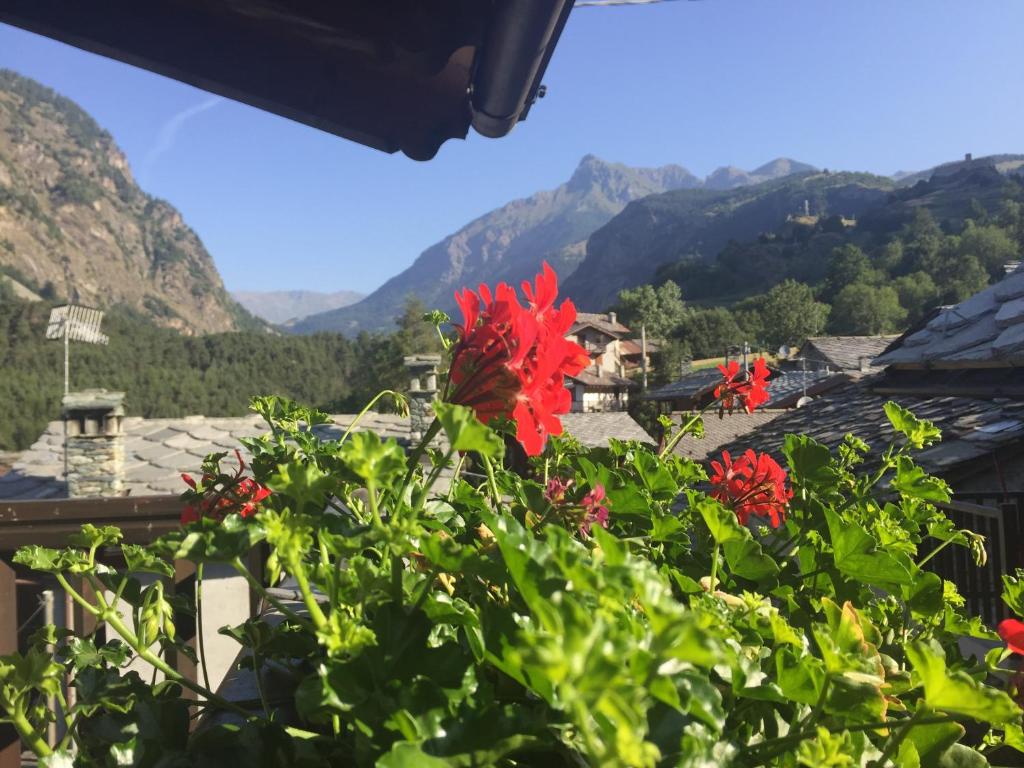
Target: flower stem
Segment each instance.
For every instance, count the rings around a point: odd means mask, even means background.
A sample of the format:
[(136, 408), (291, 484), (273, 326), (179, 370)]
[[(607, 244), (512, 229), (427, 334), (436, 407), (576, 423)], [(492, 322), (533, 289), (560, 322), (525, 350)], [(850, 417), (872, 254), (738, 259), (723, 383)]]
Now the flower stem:
[(238, 573), (244, 577), (252, 589), (276, 609), (283, 615), (295, 622), (302, 625), (308, 629), (312, 629), (312, 625), (305, 619), (287, 607), (274, 597), (269, 594), (261, 583), (252, 575), (239, 558), (236, 558), (232, 563), (232, 565)]
[(38, 757), (47, 757), (51, 755), (52, 751), (40, 732), (32, 726), (22, 709), (18, 708), (10, 713), (10, 723), (18, 733), (19, 739)]
[(682, 439), (712, 405), (718, 401), (712, 401), (689, 419), (669, 441), (659, 454), (659, 458), (664, 458), (671, 453)]
[(196, 614), (198, 649), (201, 669), (203, 676), (203, 683), (206, 688), (210, 688), (210, 681), (207, 664), (205, 649), (202, 604), (203, 564), (199, 563), (196, 570)]
[(712, 551), (712, 558), (710, 575), (709, 580), (709, 594), (714, 595), (715, 590), (720, 546), (718, 542), (716, 542)]
[(489, 489), (496, 511), (500, 505), (500, 495), (497, 487), (493, 465), (489, 456), (481, 456), (486, 470)]
[(380, 399), (387, 395), (390, 395), (395, 398), (404, 401), (404, 396), (397, 392), (389, 389), (384, 389), (375, 396), (360, 412), (356, 417), (348, 426), (338, 442), (339, 446), (345, 443), (351, 433), (360, 420), (367, 414)]

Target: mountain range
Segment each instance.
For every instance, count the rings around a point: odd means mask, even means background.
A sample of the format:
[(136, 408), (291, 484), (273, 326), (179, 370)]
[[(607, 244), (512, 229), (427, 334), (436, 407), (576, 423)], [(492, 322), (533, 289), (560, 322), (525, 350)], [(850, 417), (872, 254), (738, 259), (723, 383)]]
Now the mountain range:
[(335, 331), (347, 334), (390, 329), (410, 295), (429, 307), (454, 312), (453, 292), (461, 287), (504, 280), (514, 284), (535, 274), (544, 259), (560, 273), (563, 291), (584, 311), (601, 311), (612, 305), (621, 289), (656, 280), (674, 265), (713, 260), (732, 243), (752, 242), (776, 232), (792, 218), (858, 220), (858, 231), (891, 231), (922, 206), (941, 220), (963, 218), (969, 209), (999, 195), (1000, 179), (1024, 169), (1024, 155), (969, 157), (928, 170), (889, 177), (858, 173), (832, 173), (783, 157), (749, 171), (723, 166), (702, 179), (678, 165), (638, 169), (586, 154), (564, 184), (506, 204), (477, 218), (421, 253), (412, 265), (366, 297), (345, 290), (330, 294), (311, 291), (240, 292), (235, 298), (227, 293), (210, 254), (174, 207), (143, 192), (134, 181), (126, 159), (110, 137), (84, 110), (50, 89), (7, 70), (0, 70), (0, 287), (24, 299), (73, 300), (103, 308), (125, 307), (160, 325), (187, 335), (244, 329), (268, 330), (267, 322), (296, 333)]
[(328, 311), (353, 304), (364, 298), (366, 294), (345, 290), (326, 292), (306, 290), (291, 290), (289, 291), (235, 291), (231, 293), (232, 297), (252, 314), (268, 322), (287, 327), (309, 315)]
[(34, 81), (7, 70), (0, 70), (0, 272), (24, 289), (48, 299), (67, 299), (102, 308), (125, 306), (163, 326), (190, 334), (264, 327), (228, 295), (211, 256), (174, 207), (143, 192), (134, 182), (127, 160), (109, 135), (77, 104)]
[(634, 168), (586, 154), (568, 180), (554, 190), (544, 191), (512, 202), (478, 218), (422, 253), (409, 268), (397, 275), (360, 302), (325, 313), (310, 315), (287, 328), (297, 334), (329, 330), (351, 334), (363, 330), (385, 330), (391, 328), (408, 296), (415, 296), (429, 307), (454, 312), (453, 293), (462, 286), (502, 280), (515, 284), (534, 275), (543, 259), (549, 261), (564, 281), (584, 261), (587, 240), (593, 233), (623, 211), (631, 202), (673, 190), (726, 191), (816, 169), (812, 166), (781, 157), (750, 172), (732, 168), (720, 168), (703, 180), (677, 164), (656, 168)]

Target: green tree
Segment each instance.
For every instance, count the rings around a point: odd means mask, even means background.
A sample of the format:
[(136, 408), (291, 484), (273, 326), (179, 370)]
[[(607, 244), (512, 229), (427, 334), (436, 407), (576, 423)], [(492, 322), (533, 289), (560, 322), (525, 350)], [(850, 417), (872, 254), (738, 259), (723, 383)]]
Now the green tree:
[(868, 256), (858, 246), (851, 244), (847, 244), (833, 250), (830, 258), (823, 298), (830, 301), (846, 286), (856, 283), (870, 284), (881, 280), (881, 273), (874, 269)]
[(895, 279), (892, 284), (897, 293), (900, 304), (907, 313), (906, 321), (910, 324), (914, 324), (919, 320), (933, 307), (938, 303), (939, 293), (937, 286), (928, 273), (919, 271)]
[(728, 347), (742, 343), (746, 339), (732, 314), (722, 306), (688, 311), (677, 330), (676, 338), (688, 345), (695, 358), (719, 357), (724, 355)]
[(829, 328), (832, 333), (848, 335), (876, 335), (897, 331), (906, 318), (906, 312), (900, 304), (899, 296), (892, 286), (875, 286), (857, 283), (845, 288), (837, 295), (832, 307)]
[(656, 287), (647, 285), (621, 291), (619, 295), (618, 310), (622, 317), (622, 321), (638, 332), (641, 325), (645, 326), (648, 334), (655, 337), (668, 337), (678, 327), (686, 312), (686, 308), (679, 285), (671, 279)]
[(759, 301), (759, 310), (763, 323), (764, 341), (772, 348), (784, 344), (793, 346), (801, 344), (808, 337), (818, 335), (825, 329), (829, 314), (829, 305), (815, 300), (813, 292), (809, 285), (789, 279), (771, 288)]

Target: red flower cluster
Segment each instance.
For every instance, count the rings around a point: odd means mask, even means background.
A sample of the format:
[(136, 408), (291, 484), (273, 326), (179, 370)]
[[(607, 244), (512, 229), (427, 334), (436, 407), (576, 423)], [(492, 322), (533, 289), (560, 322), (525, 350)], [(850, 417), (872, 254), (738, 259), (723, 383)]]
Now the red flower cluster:
[(1006, 642), (1008, 650), (1014, 653), (1024, 655), (1024, 623), (1015, 619), (1006, 619), (999, 624), (997, 628), (998, 635)]
[(748, 450), (734, 462), (727, 451), (722, 452), (722, 462), (711, 461), (715, 473), (710, 480), (713, 487), (712, 497), (734, 510), (741, 525), (747, 525), (750, 515), (770, 518), (772, 528), (778, 528), (785, 519), (785, 510), (792, 495), (792, 490), (786, 487), (787, 475), (784, 469), (766, 453), (757, 454), (752, 450)]
[(482, 422), (488, 423), (497, 418), (506, 418), (516, 422), (516, 436), (529, 456), (541, 454), (549, 434), (561, 435), (562, 427), (558, 415), (570, 411), (571, 395), (564, 385), (564, 376), (577, 374), (591, 362), (584, 348), (564, 337), (577, 316), (572, 301), (566, 300), (556, 309), (557, 276), (546, 262), (534, 285), (525, 280), (521, 287), (529, 303), (522, 307), (514, 288), (502, 282), (492, 291), (482, 284), (476, 292), (466, 289), (454, 296), (464, 316), (462, 325), (456, 327), (460, 337), (454, 348), (451, 368), (449, 401), (471, 407)]
[(600, 484), (595, 484), (594, 489), (582, 498), (580, 503), (584, 511), (584, 516), (579, 529), (585, 534), (589, 535), (593, 524), (597, 524), (607, 529), (609, 513), (608, 508), (601, 503), (605, 501), (606, 493), (604, 487)]
[(767, 391), (769, 370), (763, 357), (755, 360), (752, 371), (741, 372), (739, 361), (730, 361), (727, 368), (724, 364), (718, 366), (723, 376), (723, 381), (714, 389), (714, 396), (720, 401), (722, 409), (731, 412), (738, 405), (744, 408), (748, 413), (752, 413), (756, 408), (770, 400)]
[(203, 474), (203, 491), (199, 491), (196, 481), (187, 474), (182, 474), (182, 479), (192, 490), (186, 493), (186, 497), (190, 502), (183, 510), (180, 524), (184, 525), (195, 522), (204, 517), (221, 520), (229, 514), (236, 512), (243, 517), (251, 517), (256, 513), (257, 505), (271, 495), (271, 491), (251, 477), (241, 477), (246, 467), (240, 453), (237, 449), (235, 453), (239, 466), (234, 476), (221, 476), (219, 484), (223, 487), (218, 488), (218, 478), (210, 474)]

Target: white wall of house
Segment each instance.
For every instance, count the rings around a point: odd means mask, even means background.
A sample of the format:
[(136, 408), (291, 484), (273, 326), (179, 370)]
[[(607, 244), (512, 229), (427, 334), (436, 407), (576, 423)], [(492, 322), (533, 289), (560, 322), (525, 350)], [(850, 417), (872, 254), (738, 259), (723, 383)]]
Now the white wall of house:
[(573, 390), (572, 412), (596, 412), (625, 410), (628, 405), (628, 392), (617, 393), (612, 391), (589, 391), (581, 385), (577, 384)]
[(621, 376), (626, 375), (622, 359), (621, 344), (619, 340), (609, 335), (590, 327), (584, 327), (576, 334), (568, 337), (584, 347), (591, 356), (595, 364), (603, 370)]

